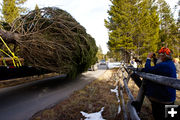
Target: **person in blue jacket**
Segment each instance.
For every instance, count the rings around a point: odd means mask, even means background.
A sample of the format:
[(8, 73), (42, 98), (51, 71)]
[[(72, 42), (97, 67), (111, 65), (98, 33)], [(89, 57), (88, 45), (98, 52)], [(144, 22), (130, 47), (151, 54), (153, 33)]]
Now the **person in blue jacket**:
[[(176, 90), (173, 88), (155, 83), (150, 81), (146, 80), (146, 86), (145, 93), (151, 102), (153, 116), (155, 119), (156, 120), (163, 120), (165, 117), (165, 105), (173, 105), (176, 98)], [(176, 68), (173, 61), (172, 60), (172, 52), (167, 48), (163, 47), (159, 50), (158, 54), (158, 58), (156, 62), (155, 60), (155, 66), (151, 66), (151, 58), (154, 58), (154, 53), (150, 53), (148, 54), (146, 62), (145, 67), (143, 70), (143, 72), (145, 72), (163, 76), (171, 77), (176, 78)]]

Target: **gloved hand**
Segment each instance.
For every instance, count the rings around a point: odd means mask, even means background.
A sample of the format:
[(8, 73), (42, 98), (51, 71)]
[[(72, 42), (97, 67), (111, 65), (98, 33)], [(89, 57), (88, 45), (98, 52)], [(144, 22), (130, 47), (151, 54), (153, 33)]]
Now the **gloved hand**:
[(147, 58), (151, 59), (152, 58), (153, 58), (154, 53), (152, 52), (148, 54)]

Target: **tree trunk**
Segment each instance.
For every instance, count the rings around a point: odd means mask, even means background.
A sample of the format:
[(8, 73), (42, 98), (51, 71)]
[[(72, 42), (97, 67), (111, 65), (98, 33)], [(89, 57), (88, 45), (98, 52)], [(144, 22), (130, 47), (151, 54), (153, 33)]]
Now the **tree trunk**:
[(0, 35), (6, 43), (13, 43), (14, 44), (20, 39), (19, 34), (15, 33), (14, 33), (0, 29)]

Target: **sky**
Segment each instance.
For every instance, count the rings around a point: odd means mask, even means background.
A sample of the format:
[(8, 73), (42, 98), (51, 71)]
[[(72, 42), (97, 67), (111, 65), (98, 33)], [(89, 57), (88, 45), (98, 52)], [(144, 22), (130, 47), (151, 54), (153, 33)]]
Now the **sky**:
[[(101, 46), (102, 49), (104, 54), (108, 51), (107, 43), (108, 41), (108, 31), (104, 25), (104, 19), (107, 19), (108, 15), (107, 11), (109, 10), (111, 2), (109, 1), (111, 0), (27, 0), (27, 1), (24, 6), (30, 9), (30, 10), (34, 9), (36, 4), (40, 7), (38, 8), (46, 7), (50, 6), (49, 7), (53, 6), (58, 7), (61, 9), (65, 10), (73, 16), (80, 24), (86, 28), (87, 33), (88, 33), (94, 38), (95, 38), (97, 46)], [(179, 2), (177, 1), (179, 0), (166, 0), (169, 5), (170, 3), (171, 8), (174, 8), (175, 3)], [(2, 0), (0, 0), (0, 3), (2, 3)]]

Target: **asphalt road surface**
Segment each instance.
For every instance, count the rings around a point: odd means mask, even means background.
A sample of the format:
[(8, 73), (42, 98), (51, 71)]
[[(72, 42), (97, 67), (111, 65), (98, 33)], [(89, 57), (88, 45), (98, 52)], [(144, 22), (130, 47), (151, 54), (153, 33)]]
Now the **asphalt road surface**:
[(99, 70), (95, 71), (89, 71), (82, 74), (75, 79), (73, 80), (61, 79), (54, 77), (54, 79), (46, 79), (29, 83), (24, 84), (13, 87), (6, 88), (0, 89), (0, 120), (26, 120), (30, 119), (32, 115), (33, 115), (39, 111), (53, 106), (59, 102), (62, 101), (72, 94), (75, 91), (81, 89), (86, 85), (99, 77), (105, 72), (106, 66), (100, 66)]

